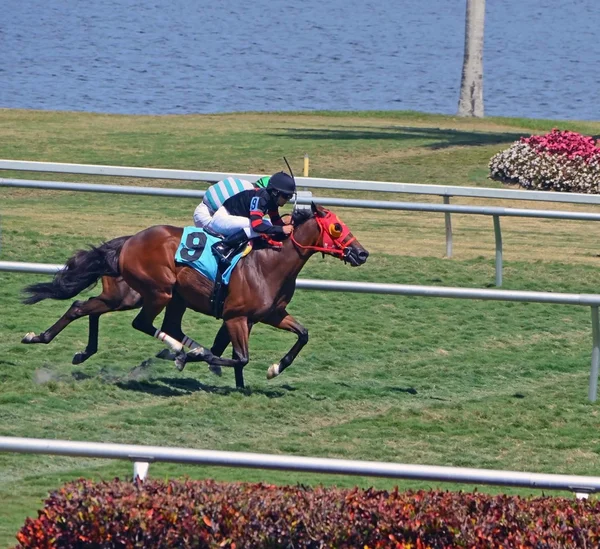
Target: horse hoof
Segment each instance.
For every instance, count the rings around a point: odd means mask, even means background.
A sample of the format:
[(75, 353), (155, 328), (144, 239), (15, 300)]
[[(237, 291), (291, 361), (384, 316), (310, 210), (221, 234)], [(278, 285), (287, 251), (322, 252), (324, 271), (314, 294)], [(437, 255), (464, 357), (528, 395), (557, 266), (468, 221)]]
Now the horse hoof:
[(72, 364), (77, 365), (82, 363), (89, 358), (88, 354), (84, 352), (80, 352), (75, 354), (72, 360)]
[(267, 375), (267, 379), (269, 380), (274, 378), (278, 376), (280, 372), (279, 371), (279, 365), (278, 363), (274, 363), (268, 368)]
[(177, 353), (175, 360), (175, 365), (178, 370), (181, 371), (185, 368), (186, 363), (186, 359), (187, 357), (185, 351), (181, 351)]
[(222, 376), (222, 368), (220, 367), (222, 366), (209, 364), (209, 366), (208, 367), (210, 372), (220, 377)]
[(156, 357), (157, 358), (165, 360), (174, 360), (176, 359), (176, 355), (167, 348), (165, 348), (159, 352), (155, 355)]
[(201, 346), (191, 349), (187, 354), (187, 359), (193, 362), (202, 361), (206, 361), (211, 356), (208, 350)]
[(33, 332), (29, 332), (22, 338), (21, 342), (26, 344), (31, 343), (35, 343), (34, 339), (36, 338), (36, 334)]

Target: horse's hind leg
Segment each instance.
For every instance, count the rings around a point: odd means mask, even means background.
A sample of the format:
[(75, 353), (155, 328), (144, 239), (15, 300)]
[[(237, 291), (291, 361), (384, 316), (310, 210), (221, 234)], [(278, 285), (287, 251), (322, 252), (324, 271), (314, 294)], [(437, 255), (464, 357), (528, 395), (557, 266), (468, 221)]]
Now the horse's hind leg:
[(126, 284), (122, 278), (116, 278), (104, 277), (103, 282), (104, 291), (98, 298), (105, 302), (108, 310), (89, 315), (88, 343), (85, 350), (74, 355), (72, 362), (74, 364), (80, 364), (98, 351), (99, 316), (107, 312), (131, 310), (141, 306), (141, 296)]
[(32, 332), (26, 334), (22, 341), (27, 344), (40, 343), (48, 344), (73, 321), (89, 315), (89, 326), (88, 343), (85, 351), (76, 353), (73, 358), (73, 364), (80, 364), (97, 352), (98, 344), (98, 336), (99, 316), (107, 312), (133, 309), (139, 307), (141, 303), (140, 295), (128, 286), (121, 278), (103, 277), (102, 281), (103, 287), (102, 293), (98, 296), (91, 298), (84, 302), (80, 301), (75, 301), (63, 316), (47, 330), (38, 335)]
[(98, 348), (99, 315), (98, 313), (94, 315), (89, 315), (88, 342), (84, 351), (76, 353), (73, 357), (72, 362), (73, 365), (81, 364), (91, 356), (97, 352)]
[(285, 310), (277, 312), (264, 320), (263, 322), (280, 329), (290, 331), (296, 334), (298, 338), (296, 342), (284, 357), (277, 363), (271, 365), (268, 370), (267, 375), (267, 379), (271, 379), (279, 375), (289, 366), (290, 366), (299, 353), (306, 344), (309, 338), (307, 329)]
[(99, 297), (94, 297), (84, 302), (78, 301), (74, 302), (65, 314), (53, 325), (45, 331), (36, 336), (32, 331), (25, 335), (21, 342), (28, 344), (41, 343), (48, 344), (67, 326), (75, 320), (88, 315), (90, 316), (89, 327), (88, 343), (85, 351), (77, 353), (73, 359), (73, 364), (80, 364), (97, 352), (99, 316), (115, 309)]
[(84, 312), (84, 307), (92, 302), (100, 304), (97, 297), (95, 297), (85, 302), (75, 301), (70, 307), (65, 314), (62, 315), (56, 323), (46, 330), (37, 335), (33, 332), (29, 332), (22, 338), (21, 342), (27, 344), (35, 344), (39, 343), (48, 344), (65, 328), (73, 321), (89, 313)]
[(44, 332), (39, 335), (29, 332), (21, 341), (21, 343), (49, 343), (72, 322), (84, 316), (89, 315), (90, 319), (88, 334), (88, 344), (84, 351), (77, 353), (73, 357), (73, 364), (80, 364), (89, 358), (98, 351), (98, 317), (102, 314), (115, 310), (99, 297), (93, 297), (85, 301), (75, 301), (69, 308), (69, 310)]

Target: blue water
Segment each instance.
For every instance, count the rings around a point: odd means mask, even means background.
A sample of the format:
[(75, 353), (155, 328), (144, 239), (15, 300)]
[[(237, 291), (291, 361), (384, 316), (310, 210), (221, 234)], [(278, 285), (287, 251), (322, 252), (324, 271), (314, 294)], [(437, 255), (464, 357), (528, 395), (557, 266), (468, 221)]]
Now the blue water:
[[(108, 0), (85, 1), (45, 0), (1, 0), (0, 35), (0, 107), (136, 114), (209, 113), (241, 111), (407, 109), (446, 114), (456, 114), (463, 56), (465, 0), (305, 0), (293, 3), (282, 0), (257, 0), (241, 2)], [(487, 0), (484, 64), (485, 115), (600, 120), (600, 46), (597, 39), (600, 25), (600, 2), (593, 0)]]

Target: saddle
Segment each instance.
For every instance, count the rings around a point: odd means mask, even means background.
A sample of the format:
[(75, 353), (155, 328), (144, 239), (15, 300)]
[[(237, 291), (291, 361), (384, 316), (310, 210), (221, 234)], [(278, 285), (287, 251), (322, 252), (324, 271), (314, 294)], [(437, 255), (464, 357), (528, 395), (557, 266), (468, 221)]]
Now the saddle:
[(218, 255), (213, 253), (212, 246), (224, 237), (210, 229), (201, 229), (194, 227), (184, 227), (181, 241), (175, 255), (175, 262), (191, 267), (199, 272), (214, 283), (210, 301), (211, 305), (211, 315), (217, 318), (222, 318), (223, 306), (227, 296), (229, 279), (234, 268), (239, 260), (250, 252), (253, 248), (270, 247), (280, 247), (283, 243), (261, 238), (253, 239), (246, 244), (245, 248), (236, 250), (224, 262)]

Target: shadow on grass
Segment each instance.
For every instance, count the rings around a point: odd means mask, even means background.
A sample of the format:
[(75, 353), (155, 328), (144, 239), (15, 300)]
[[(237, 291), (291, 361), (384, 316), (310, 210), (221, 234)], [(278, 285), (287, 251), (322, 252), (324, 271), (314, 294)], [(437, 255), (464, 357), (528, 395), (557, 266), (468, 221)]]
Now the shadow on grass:
[[(413, 387), (405, 387), (384, 386), (379, 389), (383, 392), (408, 393), (407, 394), (415, 395), (419, 392)], [(349, 388), (354, 386), (345, 382), (337, 382), (336, 385), (338, 385)]]
[(287, 392), (296, 390), (295, 388), (285, 385), (273, 390), (255, 389), (248, 387), (243, 389), (239, 389), (233, 386), (219, 386), (203, 383), (193, 378), (184, 378), (160, 377), (152, 380), (131, 380), (119, 382), (115, 385), (124, 390), (128, 390), (142, 392), (158, 396), (183, 396), (198, 392), (202, 392), (225, 396), (237, 393), (248, 396), (255, 395), (261, 395), (270, 398), (280, 398), (286, 395)]
[(59, 382), (96, 380), (113, 385), (123, 390), (140, 392), (156, 396), (169, 397), (185, 396), (197, 392), (202, 392), (225, 396), (238, 393), (248, 396), (255, 395), (261, 395), (270, 398), (280, 398), (297, 389), (289, 384), (280, 385), (275, 389), (256, 389), (249, 387), (240, 390), (234, 386), (220, 386), (204, 383), (190, 377), (170, 377), (160, 376), (153, 368), (155, 360), (151, 358), (141, 362), (126, 374), (116, 373), (105, 367), (101, 368), (96, 375), (91, 375), (80, 370), (74, 370), (69, 373), (56, 372), (49, 364), (37, 369), (34, 374), (34, 380), (36, 384), (44, 384), (50, 382)]
[(493, 145), (515, 141), (525, 134), (514, 132), (480, 132), (449, 129), (394, 126), (381, 128), (377, 127), (371, 129), (363, 127), (352, 129), (345, 128), (337, 130), (333, 129), (310, 128), (294, 129), (282, 128), (282, 132), (270, 134), (276, 137), (282, 137), (306, 140), (385, 140), (406, 141), (425, 140), (433, 142), (417, 146), (433, 150), (461, 146), (480, 146)]

